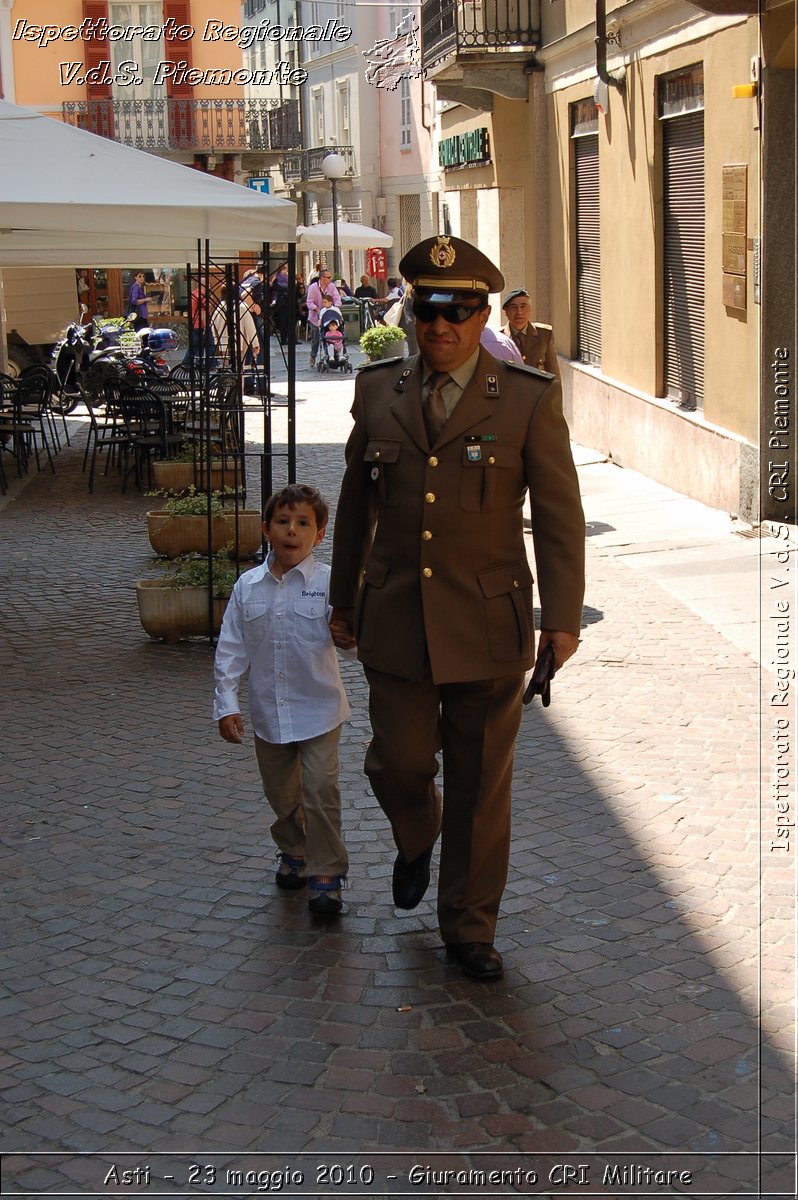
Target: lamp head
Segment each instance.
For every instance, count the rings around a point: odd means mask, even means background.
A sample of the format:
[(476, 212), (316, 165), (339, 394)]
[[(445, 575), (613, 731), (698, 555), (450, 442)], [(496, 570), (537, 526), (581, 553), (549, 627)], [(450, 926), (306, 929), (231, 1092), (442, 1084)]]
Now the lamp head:
[(321, 164), (321, 168), (326, 178), (332, 181), (336, 181), (341, 179), (347, 174), (347, 163), (345, 158), (341, 155), (333, 152), (325, 156)]

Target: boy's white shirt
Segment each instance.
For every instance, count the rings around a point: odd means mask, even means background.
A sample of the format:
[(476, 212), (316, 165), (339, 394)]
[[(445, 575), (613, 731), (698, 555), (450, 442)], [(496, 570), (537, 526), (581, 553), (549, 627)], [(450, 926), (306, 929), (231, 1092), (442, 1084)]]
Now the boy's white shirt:
[(331, 610), (328, 601), (330, 566), (316, 561), (312, 553), (278, 580), (271, 572), (272, 552), (262, 565), (244, 573), (236, 583), (227, 606), (215, 656), (214, 720), (240, 711), (238, 693), (241, 679), (249, 668), (249, 707), (253, 732), (262, 739), (277, 744), (307, 740), (337, 727), (351, 716), (328, 623)]

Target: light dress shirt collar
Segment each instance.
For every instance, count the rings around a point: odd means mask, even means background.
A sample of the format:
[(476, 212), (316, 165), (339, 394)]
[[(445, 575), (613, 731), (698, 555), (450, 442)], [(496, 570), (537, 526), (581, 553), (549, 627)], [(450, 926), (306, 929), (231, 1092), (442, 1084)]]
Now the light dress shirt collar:
[(331, 610), (328, 601), (330, 566), (317, 562), (311, 554), (279, 580), (269, 570), (273, 560), (271, 552), (265, 563), (239, 577), (227, 607), (215, 657), (214, 720), (241, 710), (237, 693), (241, 679), (249, 669), (249, 705), (252, 727), (257, 736), (272, 743), (303, 741), (330, 731), (351, 716), (328, 624)]

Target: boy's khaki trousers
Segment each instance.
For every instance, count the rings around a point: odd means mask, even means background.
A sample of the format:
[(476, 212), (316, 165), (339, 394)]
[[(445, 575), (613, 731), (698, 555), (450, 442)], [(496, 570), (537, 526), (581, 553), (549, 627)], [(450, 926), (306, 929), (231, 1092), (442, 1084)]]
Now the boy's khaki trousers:
[(290, 856), (306, 860), (308, 876), (346, 876), (348, 868), (348, 855), (341, 836), (341, 802), (339, 786), (339, 760), (338, 751), (341, 726), (308, 740), (283, 744), (270, 743), (255, 736), (255, 750), (266, 798), (277, 818), (270, 828), (272, 838), (279, 849)]

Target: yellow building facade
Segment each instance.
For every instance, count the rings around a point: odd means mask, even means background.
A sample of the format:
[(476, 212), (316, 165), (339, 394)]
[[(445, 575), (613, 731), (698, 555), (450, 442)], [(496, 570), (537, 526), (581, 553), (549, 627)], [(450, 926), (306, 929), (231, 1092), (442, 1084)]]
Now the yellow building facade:
[[(442, 53), (430, 70), (443, 98), (459, 105), (441, 116), (441, 136), (485, 125), (490, 130), (491, 163), (463, 173), (445, 172), (444, 198), (458, 218), (451, 231), (474, 239), (500, 263), (509, 287), (526, 286), (537, 318), (552, 323), (560, 356), (566, 409), (574, 439), (705, 503), (753, 520), (775, 515), (766, 485), (760, 490), (768, 345), (790, 345), (790, 255), (780, 223), (787, 195), (778, 196), (778, 158), (794, 143), (795, 115), (788, 98), (794, 78), (794, 6), (773, 4), (761, 15), (750, 0), (631, 0), (605, 9), (605, 0), (497, 5), (494, 45), (466, 30), (467, 6), (457, 4), (454, 35), (444, 28)], [(506, 46), (511, 12), (518, 23), (511, 57)], [(496, 194), (489, 201), (480, 194), (483, 185)], [(431, 29), (431, 2), (423, 5)]]

